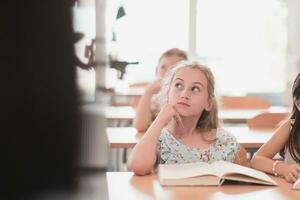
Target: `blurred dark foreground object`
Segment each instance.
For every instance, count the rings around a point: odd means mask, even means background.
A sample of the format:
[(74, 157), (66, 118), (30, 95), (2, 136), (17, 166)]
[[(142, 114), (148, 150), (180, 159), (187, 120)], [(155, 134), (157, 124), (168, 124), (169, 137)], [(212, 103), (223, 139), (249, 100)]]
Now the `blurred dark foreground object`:
[(79, 147), (79, 134), (77, 105), (78, 101), (75, 78), (74, 52), (70, 2), (65, 0), (37, 1), (30, 0), (26, 1), (3, 1), (3, 10), (0, 15), (1, 25), (1, 99), (2, 106), (1, 113), (1, 146), (0, 199), (32, 199), (38, 195), (53, 191), (74, 191), (77, 187), (77, 175), (76, 170)]

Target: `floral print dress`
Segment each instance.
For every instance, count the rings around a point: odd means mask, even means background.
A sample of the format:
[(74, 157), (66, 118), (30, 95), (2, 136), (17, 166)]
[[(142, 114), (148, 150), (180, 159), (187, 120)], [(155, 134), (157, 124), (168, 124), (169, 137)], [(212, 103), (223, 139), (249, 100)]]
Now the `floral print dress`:
[(169, 130), (165, 128), (162, 131), (157, 143), (159, 152), (158, 159), (158, 163), (161, 164), (187, 163), (200, 162), (205, 162), (210, 163), (221, 160), (225, 161), (234, 162), (236, 153), (238, 148), (238, 144), (236, 138), (223, 129), (219, 128), (217, 130), (217, 135), (216, 142), (210, 146), (204, 148), (190, 147), (182, 143), (175, 138)]

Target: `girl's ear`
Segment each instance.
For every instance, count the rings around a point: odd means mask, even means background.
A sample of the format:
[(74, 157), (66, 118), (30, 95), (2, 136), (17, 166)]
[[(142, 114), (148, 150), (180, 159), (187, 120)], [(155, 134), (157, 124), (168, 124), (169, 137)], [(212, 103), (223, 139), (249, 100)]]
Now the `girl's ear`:
[(206, 112), (207, 111), (213, 110), (212, 109), (214, 105), (214, 103), (213, 99), (209, 99), (208, 102), (207, 106), (205, 108)]
[(295, 99), (294, 102), (295, 105), (300, 112), (300, 98), (297, 99)]

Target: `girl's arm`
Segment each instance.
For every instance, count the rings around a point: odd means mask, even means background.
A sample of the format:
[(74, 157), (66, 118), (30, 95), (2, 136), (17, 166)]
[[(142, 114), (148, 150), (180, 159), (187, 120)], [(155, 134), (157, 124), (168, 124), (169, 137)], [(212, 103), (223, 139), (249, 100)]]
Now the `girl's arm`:
[(152, 121), (152, 114), (150, 109), (151, 105), (151, 99), (153, 95), (159, 91), (160, 87), (160, 80), (157, 80), (155, 81), (145, 88), (145, 93), (141, 98), (136, 109), (136, 116), (133, 122), (133, 126), (140, 132), (145, 132), (151, 123)]
[(149, 126), (150, 125), (152, 116), (150, 108), (151, 104), (151, 99), (153, 94), (151, 94), (146, 91), (145, 92), (145, 93), (141, 98), (136, 109), (136, 115), (133, 121), (133, 125), (138, 131), (139, 132), (145, 132)]
[[(289, 119), (288, 121), (287, 119), (274, 133), (274, 134), (271, 139), (262, 146), (254, 156), (251, 160), (251, 165), (252, 167), (265, 172), (272, 174), (274, 173), (273, 168), (274, 162), (273, 157), (284, 147), (288, 140), (290, 132), (290, 128), (291, 128)], [(282, 162), (281, 162), (276, 165), (276, 173), (285, 177), (285, 179), (289, 182), (294, 182), (297, 177), (300, 177), (300, 167), (295, 165), (290, 165), (290, 166)], [(292, 173), (292, 175), (289, 174)]]
[(178, 115), (178, 114), (172, 106), (166, 105), (168, 106), (164, 106), (154, 121), (141, 139), (135, 146), (132, 151), (128, 159), (127, 167), (137, 175), (145, 175), (151, 173), (157, 159), (157, 142), (160, 135), (161, 131), (166, 124), (171, 120), (173, 116)]
[(247, 158), (247, 152), (243, 146), (239, 145), (238, 144), (238, 149), (236, 155), (234, 163), (237, 164), (242, 165), (248, 167), (250, 167), (250, 163), (248, 159)]

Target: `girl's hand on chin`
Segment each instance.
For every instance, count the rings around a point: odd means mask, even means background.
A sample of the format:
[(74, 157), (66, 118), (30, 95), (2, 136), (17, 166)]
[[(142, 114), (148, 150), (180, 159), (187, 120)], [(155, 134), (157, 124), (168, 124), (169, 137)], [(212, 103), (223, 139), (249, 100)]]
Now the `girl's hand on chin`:
[(160, 112), (159, 113), (157, 118), (165, 124), (169, 123), (173, 117), (174, 119), (180, 127), (184, 128), (184, 126), (182, 122), (182, 120), (178, 112), (173, 105), (165, 104), (162, 108)]

